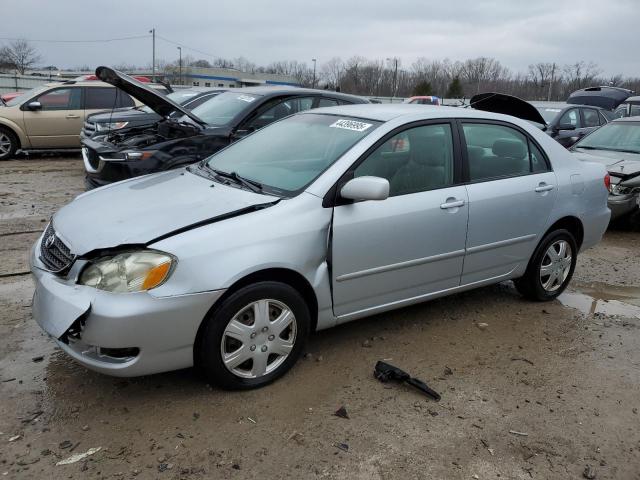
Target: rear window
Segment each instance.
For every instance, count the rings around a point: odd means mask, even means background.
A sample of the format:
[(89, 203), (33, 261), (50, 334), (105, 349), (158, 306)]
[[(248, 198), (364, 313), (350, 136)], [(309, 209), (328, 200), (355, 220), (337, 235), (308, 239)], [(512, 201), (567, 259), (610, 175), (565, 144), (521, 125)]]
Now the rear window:
[(254, 103), (260, 97), (252, 94), (233, 92), (225, 92), (210, 99), (192, 110), (194, 114), (208, 124), (215, 126), (222, 126), (227, 124), (242, 111), (246, 109)]
[(124, 92), (114, 87), (85, 87), (85, 109), (106, 109), (128, 107), (134, 106), (134, 102), (130, 96)]

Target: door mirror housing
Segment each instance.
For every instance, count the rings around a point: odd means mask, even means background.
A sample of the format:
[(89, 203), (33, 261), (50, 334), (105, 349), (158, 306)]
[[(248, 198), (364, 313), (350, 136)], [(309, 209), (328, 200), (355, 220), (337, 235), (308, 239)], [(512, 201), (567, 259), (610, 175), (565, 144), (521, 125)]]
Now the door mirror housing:
[(361, 176), (353, 179), (349, 181), (341, 188), (340, 192), (341, 198), (360, 201), (369, 200), (386, 200), (389, 196), (389, 181), (383, 178), (372, 176)]
[(575, 130), (576, 128), (576, 126), (571, 124), (560, 124), (556, 126), (556, 130), (558, 131), (565, 130)]
[(32, 101), (28, 103), (27, 106), (28, 109), (33, 111), (42, 109), (42, 104), (38, 101)]

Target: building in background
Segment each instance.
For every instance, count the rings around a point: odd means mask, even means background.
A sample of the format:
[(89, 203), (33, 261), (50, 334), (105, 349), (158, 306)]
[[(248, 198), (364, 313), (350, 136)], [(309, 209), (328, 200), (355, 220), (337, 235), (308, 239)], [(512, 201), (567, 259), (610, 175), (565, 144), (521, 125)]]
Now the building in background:
[(178, 71), (163, 74), (163, 79), (168, 81), (172, 84), (189, 86), (235, 88), (254, 86), (276, 85), (297, 86), (301, 86), (294, 77), (289, 76), (272, 74), (243, 72), (235, 69), (224, 68), (183, 67), (181, 77)]

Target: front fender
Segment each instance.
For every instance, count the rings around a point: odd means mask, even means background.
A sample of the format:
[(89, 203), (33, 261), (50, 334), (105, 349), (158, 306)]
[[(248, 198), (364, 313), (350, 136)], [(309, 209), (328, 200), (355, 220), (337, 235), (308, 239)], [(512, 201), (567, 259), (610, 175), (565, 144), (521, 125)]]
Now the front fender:
[(26, 133), (20, 125), (13, 121), (5, 118), (0, 117), (0, 126), (4, 126), (8, 128), (14, 132), (18, 138), (20, 143), (20, 148), (27, 148), (31, 146), (30, 142)]

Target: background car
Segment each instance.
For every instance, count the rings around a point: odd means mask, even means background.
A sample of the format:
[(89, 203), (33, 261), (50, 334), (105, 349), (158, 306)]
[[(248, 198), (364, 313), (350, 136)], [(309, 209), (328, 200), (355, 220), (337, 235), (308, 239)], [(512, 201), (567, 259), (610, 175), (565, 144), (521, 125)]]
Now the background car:
[[(124, 128), (141, 127), (148, 127), (163, 118), (146, 105), (123, 109), (118, 109), (95, 113), (88, 116), (81, 133), (81, 138), (90, 138), (99, 134), (104, 134), (108, 131), (119, 130)], [(168, 94), (166, 97), (182, 106), (191, 110), (214, 96), (228, 89), (221, 89), (202, 87), (192, 87), (194, 88), (181, 89)]]
[(600, 107), (606, 110), (613, 111), (617, 106), (634, 93), (632, 90), (619, 87), (609, 86), (597, 86), (593, 87), (589, 87), (577, 90), (571, 93), (567, 99), (567, 104), (582, 105), (587, 105)]
[(201, 160), (241, 138), (273, 122), (295, 113), (313, 108), (346, 104), (369, 103), (366, 99), (356, 96), (323, 90), (306, 89), (294, 87), (252, 87), (222, 93), (208, 100), (192, 110), (183, 107), (128, 76), (107, 67), (100, 67), (95, 71), (99, 78), (123, 90), (147, 105), (165, 119), (148, 128), (132, 128), (122, 132), (116, 131), (106, 135), (83, 139), (83, 156), (86, 173), (86, 185), (88, 189), (145, 174), (176, 168)]
[[(201, 162), (186, 168), (133, 179), (81, 195), (57, 212), (31, 252), (30, 261), (36, 285), (32, 316), (66, 353), (88, 368), (116, 376), (135, 376), (199, 365), (210, 381), (225, 388), (246, 389), (263, 386), (284, 374), (302, 354), (310, 332), (423, 301), (511, 279), (526, 298), (541, 301), (556, 299), (571, 280), (579, 252), (599, 242), (609, 222), (605, 168), (597, 163), (581, 162), (533, 125), (513, 117), (460, 108), (418, 108), (408, 105), (350, 105), (302, 112), (269, 125)], [(394, 150), (399, 138), (410, 140), (401, 151)]]
[(624, 102), (617, 107), (613, 113), (613, 118), (618, 118), (634, 116), (640, 116), (640, 96), (633, 96), (627, 98)]
[[(86, 118), (91, 114), (109, 108), (133, 107), (138, 103), (127, 94), (106, 83), (98, 81), (72, 81), (51, 83), (24, 93), (5, 103), (0, 103), (0, 160), (10, 159), (18, 150), (39, 150), (76, 149), (80, 147), (80, 132)], [(149, 86), (150, 89), (166, 92), (166, 87), (159, 85)]]
[(413, 104), (432, 105), (441, 105), (440, 98), (436, 96), (415, 96), (405, 99), (403, 103)]
[(640, 199), (640, 117), (626, 117), (617, 119), (582, 139), (573, 146), (571, 150), (578, 159), (593, 162), (597, 162), (606, 166), (611, 178), (608, 201), (612, 214), (612, 220), (626, 220), (631, 223), (640, 223), (638, 216), (638, 211)]
[(564, 103), (534, 102), (529, 102), (536, 107), (545, 121), (546, 129), (546, 133), (567, 148), (584, 136), (603, 125), (607, 124), (610, 120), (610, 113), (599, 107), (583, 105), (578, 106)]

